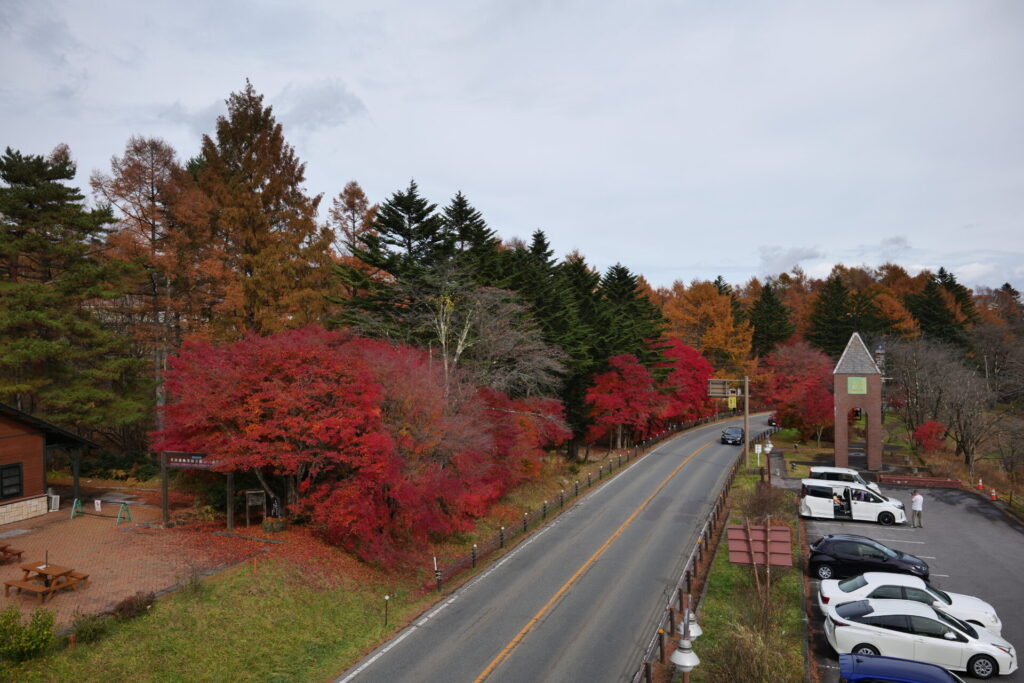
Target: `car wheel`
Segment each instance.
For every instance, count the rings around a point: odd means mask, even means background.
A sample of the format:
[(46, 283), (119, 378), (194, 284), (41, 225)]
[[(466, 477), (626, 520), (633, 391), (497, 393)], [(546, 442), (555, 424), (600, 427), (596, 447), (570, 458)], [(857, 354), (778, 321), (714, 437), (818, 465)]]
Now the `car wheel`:
[(894, 515), (889, 512), (884, 512), (878, 515), (878, 522), (885, 526), (890, 526), (894, 524), (895, 520)]
[(852, 654), (867, 655), (879, 655), (879, 650), (875, 647), (869, 644), (863, 643), (856, 646), (851, 650)]
[(834, 578), (834, 571), (830, 564), (818, 564), (814, 570), (814, 573), (817, 578), (824, 580)]
[(998, 667), (995, 661), (990, 657), (986, 655), (978, 655), (969, 660), (968, 665), (968, 672), (973, 676), (980, 679), (989, 679), (998, 673)]

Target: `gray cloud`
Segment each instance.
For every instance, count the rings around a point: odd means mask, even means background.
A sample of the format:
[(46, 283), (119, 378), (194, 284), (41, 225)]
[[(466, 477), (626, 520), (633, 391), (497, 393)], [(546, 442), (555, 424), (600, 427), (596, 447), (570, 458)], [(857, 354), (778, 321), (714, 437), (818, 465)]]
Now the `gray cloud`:
[(328, 79), (312, 83), (302, 84), (289, 83), (275, 100), (275, 110), (290, 129), (299, 129), (308, 132), (332, 128), (341, 125), (354, 118), (367, 113), (367, 109), (362, 100), (350, 92), (342, 82), (336, 79)]
[(774, 275), (788, 271), (808, 261), (815, 261), (824, 258), (825, 254), (815, 247), (795, 247), (763, 246), (759, 248), (760, 260), (759, 272), (764, 275)]

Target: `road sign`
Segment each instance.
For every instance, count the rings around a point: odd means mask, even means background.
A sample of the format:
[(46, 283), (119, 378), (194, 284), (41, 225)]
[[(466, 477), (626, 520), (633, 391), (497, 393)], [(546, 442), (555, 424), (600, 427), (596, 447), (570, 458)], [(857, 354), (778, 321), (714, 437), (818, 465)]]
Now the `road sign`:
[(773, 446), (772, 442), (770, 441), (771, 440), (767, 441), (765, 445), (765, 449), (767, 453), (771, 453)]
[(708, 396), (712, 398), (725, 398), (729, 396), (728, 381), (730, 380), (722, 379), (708, 379)]
[(727, 402), (729, 409), (735, 409), (737, 406), (737, 401), (736, 396), (729, 396)]
[(762, 452), (762, 445), (760, 444), (755, 444), (754, 448), (756, 454), (761, 454)]

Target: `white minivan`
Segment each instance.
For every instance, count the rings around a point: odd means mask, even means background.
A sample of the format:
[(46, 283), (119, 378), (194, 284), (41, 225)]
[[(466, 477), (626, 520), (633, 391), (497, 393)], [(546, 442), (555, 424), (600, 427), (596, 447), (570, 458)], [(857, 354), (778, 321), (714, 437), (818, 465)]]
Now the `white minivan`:
[(801, 516), (823, 519), (835, 519), (869, 521), (876, 522), (884, 525), (901, 524), (907, 522), (903, 503), (874, 492), (867, 487), (853, 482), (827, 481), (815, 479), (801, 480), (800, 511)]
[(850, 468), (826, 466), (815, 466), (810, 468), (809, 478), (833, 481), (839, 481), (856, 483), (865, 486), (877, 494), (881, 495), (880, 489), (876, 483), (867, 481), (863, 478), (857, 470)]

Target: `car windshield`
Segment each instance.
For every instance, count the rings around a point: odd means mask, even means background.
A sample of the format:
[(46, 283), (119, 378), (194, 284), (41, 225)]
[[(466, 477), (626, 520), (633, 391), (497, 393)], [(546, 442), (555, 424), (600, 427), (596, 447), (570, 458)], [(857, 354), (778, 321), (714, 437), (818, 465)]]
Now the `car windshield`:
[(890, 558), (894, 558), (898, 557), (898, 553), (895, 551), (877, 542), (869, 540), (867, 544), (878, 549)]
[(862, 575), (838, 583), (838, 587), (844, 592), (849, 593), (857, 590), (868, 584)]
[(978, 638), (978, 632), (970, 625), (940, 610), (935, 610), (938, 617), (949, 625), (968, 634), (973, 638)]
[(952, 601), (948, 594), (938, 589), (931, 586), (926, 585), (925, 589), (928, 593), (932, 595), (947, 605), (951, 605)]

